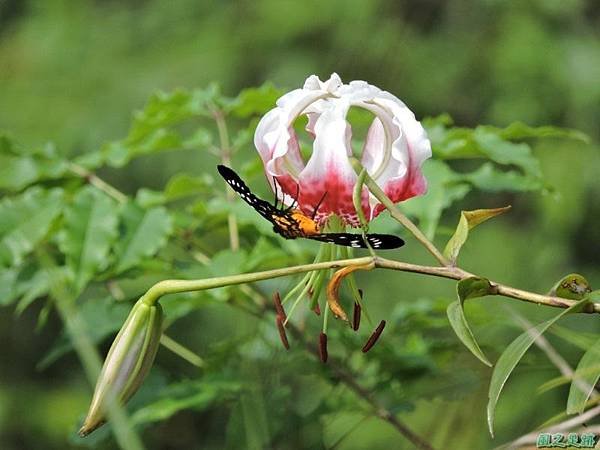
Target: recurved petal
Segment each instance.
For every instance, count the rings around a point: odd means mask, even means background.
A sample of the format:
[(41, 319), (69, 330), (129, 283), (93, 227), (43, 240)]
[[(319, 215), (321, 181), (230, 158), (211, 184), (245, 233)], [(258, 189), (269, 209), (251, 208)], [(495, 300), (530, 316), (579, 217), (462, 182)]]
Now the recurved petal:
[[(315, 124), (315, 140), (313, 146), (313, 153), (306, 166), (300, 174), (299, 180), (300, 186), (300, 206), (307, 214), (312, 214), (317, 204), (323, 199), (318, 209), (317, 220), (322, 221), (333, 213), (339, 216), (349, 224), (356, 225), (358, 222), (352, 201), (352, 192), (357, 178), (348, 157), (351, 153), (350, 141), (351, 135), (351, 128), (345, 118), (350, 103), (342, 99), (331, 103), (331, 107), (320, 115)], [(363, 207), (367, 218), (369, 211), (367, 190), (363, 195)]]

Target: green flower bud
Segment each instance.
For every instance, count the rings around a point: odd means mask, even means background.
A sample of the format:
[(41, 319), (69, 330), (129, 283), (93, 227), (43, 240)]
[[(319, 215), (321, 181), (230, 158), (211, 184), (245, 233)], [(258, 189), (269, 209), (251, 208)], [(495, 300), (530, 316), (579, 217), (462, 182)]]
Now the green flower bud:
[(591, 288), (586, 278), (579, 274), (573, 273), (562, 278), (553, 288), (550, 292), (550, 294), (558, 297), (575, 300), (580, 300), (593, 290)]
[(153, 363), (158, 347), (162, 331), (163, 310), (158, 303), (151, 306), (140, 300), (134, 306), (114, 341), (108, 353), (96, 385), (92, 401), (86, 418), (79, 432), (80, 436), (84, 437), (105, 423), (105, 415), (108, 399), (112, 394), (119, 403), (124, 404), (138, 389)]

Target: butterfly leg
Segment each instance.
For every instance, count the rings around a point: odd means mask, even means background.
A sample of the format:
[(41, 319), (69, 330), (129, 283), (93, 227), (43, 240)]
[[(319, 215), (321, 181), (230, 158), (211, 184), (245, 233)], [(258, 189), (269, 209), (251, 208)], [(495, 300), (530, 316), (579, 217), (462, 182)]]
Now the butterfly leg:
[(296, 181), (296, 188), (297, 186), (295, 198), (293, 198), (293, 202), (292, 203), (286, 210), (288, 212), (295, 208), (298, 205), (299, 191), (300, 188), (298, 183)]
[(311, 219), (314, 220), (320, 206), (324, 200), (327, 194), (327, 191), (326, 191), (321, 198), (315, 207), (312, 214)]

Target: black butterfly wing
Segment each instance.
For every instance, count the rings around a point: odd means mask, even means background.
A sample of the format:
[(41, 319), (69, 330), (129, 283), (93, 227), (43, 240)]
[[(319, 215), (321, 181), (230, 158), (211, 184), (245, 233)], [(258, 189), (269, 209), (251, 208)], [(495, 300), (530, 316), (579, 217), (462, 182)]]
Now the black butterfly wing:
[(266, 201), (259, 198), (253, 194), (243, 180), (238, 175), (238, 174), (228, 167), (223, 165), (218, 165), (217, 168), (220, 174), (233, 190), (245, 201), (257, 211), (257, 212), (270, 221), (273, 221), (273, 214), (278, 212), (273, 205)]
[[(344, 233), (320, 233), (322, 234), (317, 234), (305, 236), (307, 238), (323, 242), (332, 243), (338, 245), (356, 248), (367, 248), (364, 240), (362, 234)], [(367, 234), (366, 238), (368, 242), (373, 249), (380, 249), (384, 250), (389, 249), (394, 249), (403, 246), (405, 242), (397, 236), (385, 234)]]

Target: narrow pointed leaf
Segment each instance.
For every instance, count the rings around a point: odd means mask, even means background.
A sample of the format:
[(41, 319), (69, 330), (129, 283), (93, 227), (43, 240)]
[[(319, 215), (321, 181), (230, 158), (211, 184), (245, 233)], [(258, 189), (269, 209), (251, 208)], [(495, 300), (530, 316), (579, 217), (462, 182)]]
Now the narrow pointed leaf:
[(470, 211), (462, 211), (460, 219), (455, 232), (449, 241), (444, 251), (444, 255), (453, 262), (455, 262), (461, 249), (468, 237), (469, 231), (486, 220), (504, 213), (509, 210), (512, 206), (507, 206), (502, 208), (488, 209), (481, 209)]
[(457, 300), (450, 304), (447, 309), (447, 316), (454, 331), (463, 344), (481, 361), (491, 368), (492, 364), (487, 358), (477, 343), (465, 317), (461, 303)]
[(109, 249), (117, 234), (117, 207), (114, 201), (103, 193), (91, 187), (86, 187), (77, 193), (72, 205), (65, 211), (65, 229), (61, 236), (60, 243), (60, 248), (66, 256), (67, 264), (74, 276), (75, 287), (78, 291), (82, 290), (95, 274), (108, 266)]
[(600, 378), (600, 338), (585, 352), (578, 364), (570, 388), (566, 410), (567, 414), (574, 414), (583, 412), (585, 405), (591, 394), (596, 384)]
[(488, 394), (487, 417), (490, 434), (494, 436), (494, 426), (495, 408), (501, 392), (507, 380), (514, 369), (523, 356), (536, 339), (544, 333), (548, 328), (562, 317), (570, 313), (580, 311), (587, 304), (587, 300), (583, 300), (563, 310), (553, 318), (538, 325), (526, 331), (519, 336), (507, 347), (498, 360), (493, 371)]
[(457, 336), (466, 347), (481, 361), (488, 366), (493, 366), (487, 358), (479, 346), (469, 326), (465, 316), (463, 307), (465, 299), (480, 297), (492, 293), (492, 287), (487, 279), (482, 278), (473, 277), (457, 282), (457, 290), (458, 300), (450, 304), (447, 309), (447, 316), (452, 327)]

